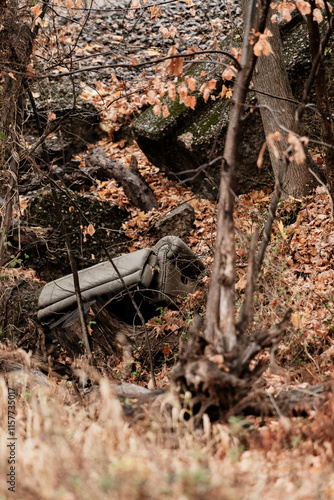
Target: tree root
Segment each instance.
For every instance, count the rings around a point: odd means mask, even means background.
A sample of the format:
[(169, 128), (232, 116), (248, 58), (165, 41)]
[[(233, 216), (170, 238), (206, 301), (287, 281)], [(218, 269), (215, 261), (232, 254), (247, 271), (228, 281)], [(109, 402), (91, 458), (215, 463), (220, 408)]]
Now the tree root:
[[(261, 380), (261, 375), (268, 366), (255, 359), (257, 354), (266, 348), (276, 348), (278, 342), (283, 336), (291, 314), (291, 309), (285, 315), (281, 323), (273, 327), (270, 331), (262, 330), (253, 332), (250, 336), (241, 335), (237, 336), (237, 342), (233, 350), (226, 355), (212, 353), (212, 347), (202, 336), (195, 334), (180, 357), (180, 363), (171, 371), (171, 379), (178, 393), (183, 399), (186, 392), (190, 391), (193, 397), (190, 404), (195, 418), (195, 422), (199, 423), (204, 413), (208, 413), (211, 419), (223, 419), (238, 411), (246, 411), (251, 406), (252, 412), (264, 412), (263, 401), (268, 405), (268, 396), (257, 398), (261, 393), (260, 389), (255, 389)], [(255, 403), (249, 406), (250, 402)]]

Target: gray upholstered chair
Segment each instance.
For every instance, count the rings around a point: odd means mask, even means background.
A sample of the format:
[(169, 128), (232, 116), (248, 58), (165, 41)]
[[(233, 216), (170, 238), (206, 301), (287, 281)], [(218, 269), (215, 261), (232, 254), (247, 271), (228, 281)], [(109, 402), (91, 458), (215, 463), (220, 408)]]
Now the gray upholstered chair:
[[(158, 241), (153, 250), (149, 249), (144, 249), (112, 259), (126, 285), (131, 289), (142, 290), (142, 294), (150, 303), (168, 303), (171, 298), (193, 292), (195, 291), (198, 277), (204, 269), (203, 263), (181, 239), (175, 236), (167, 236)], [(113, 266), (110, 262), (106, 261), (78, 272), (80, 288), (83, 300), (86, 305), (96, 301), (103, 304), (115, 297), (124, 294), (124, 286)], [(72, 273), (47, 284), (42, 290), (39, 299), (38, 319), (43, 322), (60, 318), (66, 313), (76, 308), (76, 298)]]
[(166, 236), (159, 240), (153, 249), (154, 253), (157, 258), (158, 269), (153, 278), (151, 287), (157, 290), (151, 300), (155, 302), (164, 301), (168, 302), (169, 298), (194, 292), (196, 288), (198, 278), (203, 271), (205, 267), (203, 263), (185, 243), (179, 238), (175, 236)]

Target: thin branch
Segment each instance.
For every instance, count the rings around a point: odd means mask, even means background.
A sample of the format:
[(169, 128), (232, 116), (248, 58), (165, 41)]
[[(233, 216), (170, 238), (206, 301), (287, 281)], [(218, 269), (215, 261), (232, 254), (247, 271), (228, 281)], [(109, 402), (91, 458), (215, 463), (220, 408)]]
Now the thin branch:
[[(224, 160), (222, 164), (222, 172), (220, 185), (215, 258), (207, 304), (207, 309), (205, 335), (206, 340), (214, 345), (218, 351), (231, 352), (236, 344), (236, 337), (234, 315), (235, 252), (233, 211), (234, 205), (234, 198), (232, 194), (236, 175), (241, 120), (244, 109), (244, 104), (257, 58), (253, 50), (249, 50), (247, 61), (237, 75), (232, 100), (233, 104), (231, 109), (224, 151)], [(260, 33), (264, 32), (270, 0), (266, 0), (261, 6), (255, 33)], [(248, 46), (244, 46), (243, 50), (247, 51)]]
[(276, 178), (275, 182), (275, 186), (274, 193), (271, 200), (269, 207), (269, 212), (264, 228), (262, 241), (258, 253), (257, 258), (256, 265), (254, 269), (254, 277), (256, 281), (261, 267), (266, 249), (270, 241), (270, 237), (273, 223), (275, 218), (277, 206), (279, 202), (281, 196), (282, 190), (282, 185), (288, 163), (288, 159), (286, 156), (281, 163), (281, 167)]
[(247, 281), (244, 298), (241, 308), (238, 320), (237, 327), (240, 333), (244, 333), (247, 329), (253, 319), (254, 309), (253, 305), (254, 303), (254, 291), (257, 278), (256, 271), (258, 268), (256, 260), (256, 251), (258, 239), (259, 231), (257, 227), (253, 234), (250, 248), (248, 258)]
[[(154, 389), (156, 387), (156, 382), (154, 372), (154, 368), (153, 359), (149, 335), (145, 320), (131, 292), (122, 275), (117, 267), (106, 246), (101, 238), (100, 238), (96, 232), (96, 237), (98, 242), (103, 250), (108, 260), (112, 266), (122, 284), (122, 285), (132, 304), (140, 320), (144, 330), (149, 356), (151, 375)], [(62, 189), (50, 176), (50, 183), (52, 184), (62, 191), (71, 202), (86, 222), (87, 224), (91, 223), (74, 199), (69, 194), (66, 185)], [(61, 181), (63, 179), (58, 179)]]
[[(196, 55), (217, 54), (224, 55), (232, 60), (238, 69), (241, 68), (239, 63), (235, 57), (231, 54), (225, 51), (217, 50), (207, 50), (205, 51), (196, 51), (191, 53), (177, 54), (172, 56), (168, 56), (151, 60), (136, 64), (122, 63), (118, 63), (96, 66), (92, 66), (75, 70), (69, 72), (57, 74), (57, 75), (50, 73), (47, 74), (34, 76), (34, 79), (57, 78), (65, 77), (71, 75), (88, 71), (98, 71), (102, 69), (112, 68), (116, 68), (137, 69), (161, 63), (162, 62), (173, 59), (180, 58), (192, 57)], [(218, 64), (218, 61), (206, 60), (201, 60), (197, 62), (209, 64)], [(10, 70), (14, 72), (14, 69), (9, 67)], [(17, 70), (15, 73), (21, 74)], [(31, 77), (31, 74), (26, 76)]]
[(326, 48), (331, 36), (333, 32), (333, 19), (329, 11), (328, 5), (326, 0), (325, 1), (326, 11), (329, 18), (329, 25), (327, 31), (324, 36), (321, 40), (317, 56), (314, 58), (309, 76), (305, 84), (303, 94), (301, 105), (297, 108), (295, 118), (295, 125), (298, 126), (306, 105), (306, 104), (309, 99), (311, 91), (317, 72), (319, 65), (321, 62)]
[[(74, 255), (71, 244), (59, 206), (59, 202), (56, 189), (56, 185), (51, 183), (51, 192), (54, 203), (56, 217), (63, 236), (64, 237), (70, 264), (73, 276), (73, 280), (78, 309), (82, 335), (89, 361), (93, 361), (92, 354), (89, 341), (87, 324), (86, 323), (82, 296), (79, 281), (78, 271)], [(26, 80), (24, 84), (30, 100), (37, 127), (38, 133), (42, 139), (42, 148), (45, 154), (46, 160), (50, 168), (49, 154), (46, 145), (43, 130), (34, 97)], [(76, 102), (75, 93), (74, 94), (74, 97), (73, 108)]]

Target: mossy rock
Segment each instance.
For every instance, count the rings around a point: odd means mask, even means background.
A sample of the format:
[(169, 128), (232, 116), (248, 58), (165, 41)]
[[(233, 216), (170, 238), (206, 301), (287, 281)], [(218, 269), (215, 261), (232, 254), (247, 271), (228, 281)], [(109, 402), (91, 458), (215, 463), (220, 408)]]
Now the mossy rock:
[[(160, 168), (173, 179), (184, 181), (203, 195), (212, 198), (216, 196), (220, 173), (220, 161), (193, 178), (195, 172), (183, 175), (184, 170), (193, 170), (221, 155), (224, 147), (224, 140), (226, 133), (230, 108), (230, 99), (222, 99), (210, 100), (206, 105), (201, 98), (194, 111), (179, 103), (178, 97), (173, 104), (168, 97), (164, 97), (162, 102), (168, 104), (170, 115), (166, 120), (166, 127), (164, 127), (164, 118), (155, 116), (151, 107), (136, 120), (134, 127), (135, 136), (138, 144), (151, 162)], [(246, 148), (248, 153), (241, 158), (238, 179), (237, 193), (246, 192), (257, 187), (261, 187), (271, 182), (272, 178), (268, 157), (265, 157), (265, 167), (260, 172), (256, 167), (256, 161), (257, 155), (264, 141), (264, 137), (260, 115), (256, 112), (246, 120), (243, 126), (248, 135), (246, 140), (251, 142), (253, 148)], [(245, 149), (245, 145), (241, 144), (240, 149), (241, 154)], [(248, 184), (247, 179), (253, 181)]]
[[(106, 246), (111, 256), (117, 255), (126, 249), (128, 239), (122, 230), (122, 224), (128, 219), (128, 213), (114, 204), (98, 199), (92, 195), (82, 195), (69, 191), (71, 199), (64, 192), (58, 191), (58, 208), (61, 212), (76, 260), (78, 269), (84, 268), (106, 259), (101, 242)], [(56, 216), (55, 205), (50, 191), (40, 190), (31, 196), (22, 223), (34, 231), (36, 239), (32, 241), (23, 249), (22, 254), (29, 256), (26, 264), (36, 270), (41, 278), (46, 281), (58, 278), (72, 272), (69, 263), (65, 242)], [(91, 236), (87, 232), (88, 224), (85, 217), (89, 220), (96, 232)], [(80, 211), (76, 210), (78, 205)]]
[[(181, 173), (186, 170), (193, 170), (223, 154), (225, 137), (227, 131), (231, 99), (222, 99), (210, 100), (206, 104), (200, 95), (194, 111), (180, 103), (178, 96), (173, 103), (166, 94), (161, 100), (163, 104), (167, 104), (170, 114), (167, 118), (153, 114), (153, 107), (148, 108), (134, 123), (133, 128), (135, 137), (139, 146), (151, 162), (172, 178), (184, 181), (205, 196), (211, 197), (216, 194), (219, 182), (220, 168), (219, 162), (194, 177), (195, 172), (185, 175)], [(256, 166), (256, 160), (265, 139), (259, 112), (247, 114), (242, 124), (243, 132), (243, 141), (239, 146), (240, 159), (238, 167), (236, 193), (243, 193), (270, 183), (273, 179), (269, 157), (265, 155), (263, 167), (260, 171)], [(308, 39), (306, 27), (300, 23), (297, 15), (292, 22), (281, 27), (285, 60), (291, 81), (292, 89), (297, 98), (300, 96), (310, 65), (308, 53)], [(228, 51), (233, 47), (240, 47), (242, 40), (242, 27), (238, 27), (221, 42), (221, 49)], [(201, 75), (204, 63), (198, 63), (188, 71), (187, 76)], [(216, 73), (218, 92), (223, 84)], [(209, 70), (214, 71), (213, 63), (209, 63)], [(254, 96), (249, 95), (249, 102), (254, 102)], [(200, 78), (198, 79), (197, 91), (201, 84)]]

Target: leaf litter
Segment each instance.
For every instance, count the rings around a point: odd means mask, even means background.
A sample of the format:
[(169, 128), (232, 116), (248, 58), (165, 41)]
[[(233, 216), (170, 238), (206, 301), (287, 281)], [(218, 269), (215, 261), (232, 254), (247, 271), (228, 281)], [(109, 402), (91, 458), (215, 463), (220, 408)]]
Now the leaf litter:
[[(333, 397), (328, 393), (321, 408), (305, 416), (280, 417), (279, 410), (275, 418), (233, 418), (228, 424), (203, 422), (203, 429), (192, 429), (192, 419), (184, 420), (184, 412), (173, 400), (171, 416), (151, 408), (138, 422), (126, 418), (113, 391), (103, 378), (99, 381), (101, 398), (81, 406), (65, 380), (56, 381), (50, 374), (50, 386), (45, 388), (29, 386), (27, 377), (18, 394), (17, 419), (20, 447), (20, 466), (24, 473), (18, 482), (18, 498), (41, 498), (71, 500), (96, 497), (103, 498), (204, 498), (208, 496), (219, 499), (256, 498), (303, 500), (321, 498), (330, 500), (334, 498), (334, 477), (332, 466), (334, 452)], [(268, 394), (276, 394), (289, 388), (304, 389), (334, 378), (333, 360), (334, 356), (333, 328), (334, 223), (330, 216), (330, 204), (326, 193), (320, 188), (315, 194), (304, 199), (281, 202), (256, 292), (254, 324), (265, 328), (279, 322), (288, 306), (293, 308), (291, 325), (283, 342), (277, 348), (278, 371), (269, 367), (264, 376), (264, 388)], [(110, 158), (129, 164), (132, 154), (137, 157), (139, 170), (159, 200), (159, 209), (146, 214), (132, 207), (123, 190), (114, 180), (100, 182), (91, 190), (97, 197), (115, 203), (129, 211), (130, 217), (123, 229), (131, 240), (129, 251), (153, 246), (157, 239), (152, 226), (162, 215), (187, 200), (195, 209), (195, 222), (186, 242), (206, 263), (207, 273), (198, 292), (178, 302), (179, 310), (160, 309), (148, 323), (150, 335), (163, 340), (161, 350), (164, 362), (157, 376), (159, 387), (168, 386), (168, 372), (178, 358), (168, 340), (170, 336), (187, 337), (194, 313), (204, 314), (215, 239), (216, 203), (194, 195), (190, 189), (175, 184), (148, 161), (136, 145), (129, 145), (124, 141), (113, 142), (113, 134), (135, 117), (153, 96), (147, 89), (155, 88), (155, 75), (149, 72), (147, 80), (137, 81), (132, 96), (117, 75), (83, 85), (83, 97), (102, 111), (102, 128), (109, 136), (99, 143)], [(249, 240), (256, 227), (264, 222), (271, 194), (270, 188), (239, 196), (235, 208), (237, 275), (236, 298), (238, 307), (243, 296)], [(33, 271), (17, 267), (1, 269), (11, 280), (28, 278), (37, 279)], [(147, 386), (147, 371), (137, 364), (139, 376), (130, 373), (126, 381)], [(102, 48), (99, 44), (88, 43), (78, 47), (77, 56), (86, 56)], [(1, 343), (1, 359), (12, 356), (20, 360), (21, 353)], [(74, 30), (66, 25), (60, 32), (60, 43), (71, 43)], [(0, 387), (2, 402), (7, 400), (7, 389), (1, 378)], [(111, 43), (117, 46), (124, 41), (117, 33)], [(3, 473), (0, 480), (1, 491), (7, 491)], [(86, 227), (86, 233), (93, 235), (95, 227)], [(151, 55), (157, 56), (162, 52), (151, 48)], [(196, 7), (197, 2), (186, 1), (190, 8)], [(133, 2), (132, 9), (139, 8), (141, 2)], [(169, 26), (167, 31), (172, 35), (177, 30)], [(154, 91), (163, 92), (166, 88), (158, 86)], [(84, 154), (77, 156), (84, 166)], [(188, 81), (188, 86), (191, 91), (195, 82)], [(288, 9), (286, 3), (282, 2), (281, 9)], [(132, 406), (135, 398), (125, 403)], [(163, 38), (168, 33), (160, 29)], [(234, 77), (232, 70), (226, 77)], [(156, 9), (151, 15), (158, 17)]]

